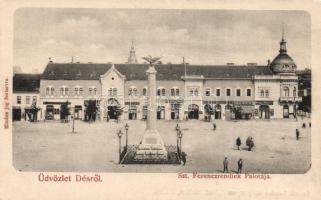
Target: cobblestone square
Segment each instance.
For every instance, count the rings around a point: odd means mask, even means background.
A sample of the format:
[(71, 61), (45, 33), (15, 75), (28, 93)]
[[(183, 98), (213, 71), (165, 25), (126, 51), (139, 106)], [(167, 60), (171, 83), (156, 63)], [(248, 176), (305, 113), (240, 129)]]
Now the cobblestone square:
[[(75, 133), (71, 133), (73, 123), (61, 123), (56, 121), (31, 123), (24, 121), (13, 123), (13, 163), (15, 168), (20, 171), (47, 171), (100, 172), (169, 172), (173, 173), (180, 172), (198, 172), (219, 173), (223, 172), (223, 158), (228, 156), (230, 172), (237, 172), (237, 162), (239, 158), (243, 158), (243, 173), (306, 173), (310, 167), (311, 159), (311, 129), (308, 125), (311, 119), (307, 118), (297, 120), (291, 119), (265, 120), (231, 121), (216, 120), (217, 130), (213, 131), (213, 123), (195, 120), (179, 121), (180, 126), (183, 133), (182, 144), (182, 150), (187, 153), (187, 165), (118, 165), (118, 137), (116, 133), (121, 129), (125, 132), (124, 125), (129, 124), (129, 145), (138, 145), (145, 130), (145, 122), (140, 120), (126, 120), (118, 123), (112, 122), (98, 121), (90, 124), (79, 120), (75, 121)], [(176, 145), (176, 121), (157, 120), (157, 128), (166, 145)], [(245, 145), (245, 141), (248, 136), (252, 136), (255, 144), (253, 151), (248, 151)], [(241, 150), (237, 150), (235, 140), (239, 135), (242, 141)], [(296, 141), (295, 128), (300, 130), (300, 139)], [(122, 147), (125, 143), (125, 133), (122, 138)], [(302, 129), (302, 123), (306, 123), (308, 128)]]

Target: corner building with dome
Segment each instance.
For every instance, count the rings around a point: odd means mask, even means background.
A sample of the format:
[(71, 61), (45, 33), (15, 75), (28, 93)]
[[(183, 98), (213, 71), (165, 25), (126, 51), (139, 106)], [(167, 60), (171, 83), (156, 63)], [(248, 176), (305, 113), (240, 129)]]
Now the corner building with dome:
[[(157, 85), (157, 120), (178, 120), (194, 119), (201, 120), (210, 118), (227, 120), (235, 118), (235, 108), (240, 108), (241, 118), (250, 119), (292, 118), (296, 116), (298, 102), (302, 101), (298, 94), (298, 78), (296, 74), (297, 66), (291, 57), (287, 54), (286, 41), (282, 36), (279, 53), (275, 59), (266, 65), (259, 65), (252, 63), (245, 65), (235, 65), (231, 63), (224, 65), (163, 64), (155, 64)], [(96, 119), (105, 120), (120, 119), (137, 120), (146, 119), (148, 102), (147, 95), (147, 64), (137, 64), (134, 47), (132, 46), (129, 59), (125, 64), (69, 63), (59, 63), (49, 62), (40, 78), (40, 87), (39, 92), (40, 100), (37, 105), (41, 108), (40, 118), (50, 120), (60, 119), (61, 105), (67, 101), (70, 108), (76, 119), (85, 119), (87, 106), (89, 101), (95, 101), (98, 108)], [(123, 110), (120, 116), (116, 114), (119, 109)]]

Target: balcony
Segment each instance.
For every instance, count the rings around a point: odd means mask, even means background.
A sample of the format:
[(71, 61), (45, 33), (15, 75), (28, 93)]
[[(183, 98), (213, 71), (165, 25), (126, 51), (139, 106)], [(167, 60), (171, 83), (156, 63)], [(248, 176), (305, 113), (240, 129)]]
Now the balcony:
[(280, 97), (279, 100), (281, 102), (298, 102), (302, 101), (302, 97)]

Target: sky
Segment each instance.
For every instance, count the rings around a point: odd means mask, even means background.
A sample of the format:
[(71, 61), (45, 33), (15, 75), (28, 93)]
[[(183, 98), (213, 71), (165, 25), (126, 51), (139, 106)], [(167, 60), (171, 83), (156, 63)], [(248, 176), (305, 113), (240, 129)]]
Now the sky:
[(113, 63), (125, 63), (128, 59), (132, 40), (134, 44), (138, 63), (144, 63), (141, 57), (149, 55), (162, 58), (162, 63), (182, 63), (182, 56), (189, 64), (208, 65), (220, 65), (228, 63), (243, 65), (249, 63), (267, 64), (268, 59), (272, 60), (277, 56), (283, 27), (289, 55), (293, 58), (299, 69), (310, 68), (311, 52), (311, 37), (310, 18), (309, 14), (303, 11), (273, 11), (207, 10), (179, 10), (129, 9), (87, 9), (65, 8), (21, 8), (15, 12), (14, 21), (14, 66), (20, 66), (23, 72), (28, 73), (37, 71), (41, 73), (47, 65), (50, 56), (53, 62), (62, 63), (71, 62), (73, 56), (74, 62)]

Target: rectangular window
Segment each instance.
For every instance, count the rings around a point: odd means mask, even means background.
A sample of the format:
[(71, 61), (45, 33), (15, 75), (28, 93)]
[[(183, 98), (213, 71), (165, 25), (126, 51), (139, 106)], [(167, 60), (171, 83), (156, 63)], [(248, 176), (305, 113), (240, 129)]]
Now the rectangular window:
[(246, 90), (247, 96), (251, 96), (251, 89), (248, 89)]
[(220, 89), (216, 89), (216, 96), (221, 96), (221, 90)]
[(51, 91), (51, 95), (55, 94), (54, 93), (54, 88), (52, 86)]
[(26, 96), (26, 104), (30, 104), (30, 96)]
[(210, 90), (208, 88), (205, 92), (205, 96), (210, 96)]
[(33, 103), (37, 103), (37, 96), (33, 96), (33, 100), (32, 101)]
[(48, 86), (46, 89), (46, 95), (49, 95), (50, 89)]
[(226, 96), (231, 96), (231, 89), (227, 88), (229, 89), (226, 89)]
[(65, 88), (65, 95), (68, 95), (68, 88)]
[(56, 115), (60, 114), (59, 109), (58, 108), (54, 108), (54, 114)]
[(17, 96), (17, 104), (21, 104), (21, 96)]
[(60, 95), (64, 95), (64, 88), (60, 88)]
[(241, 96), (241, 89), (236, 89), (236, 96)]

